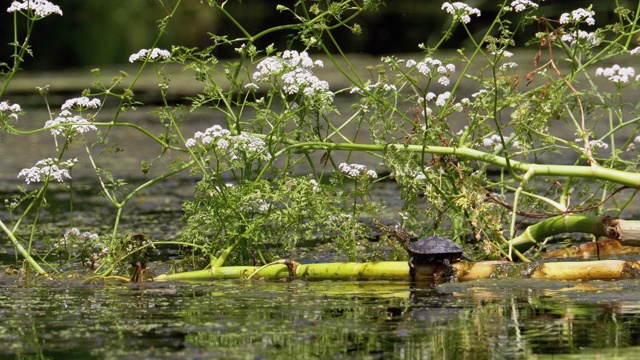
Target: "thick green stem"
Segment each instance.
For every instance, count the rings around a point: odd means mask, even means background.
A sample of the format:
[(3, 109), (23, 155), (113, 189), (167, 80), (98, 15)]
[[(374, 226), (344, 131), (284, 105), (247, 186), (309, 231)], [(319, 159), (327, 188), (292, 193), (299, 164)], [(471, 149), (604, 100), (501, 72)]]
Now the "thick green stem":
[(39, 274), (43, 275), (47, 275), (47, 273), (35, 260), (24, 247), (23, 247), (15, 236), (13, 232), (8, 229), (4, 223), (0, 219), (0, 226), (7, 235), (13, 244), (16, 248), (27, 261)]
[[(305, 264), (299, 264), (295, 270), (295, 276), (310, 279), (342, 279), (355, 278), (388, 279), (409, 279), (409, 266), (407, 261), (390, 261), (388, 262), (362, 263), (353, 262), (339, 263)], [(208, 281), (222, 279), (233, 279), (246, 278), (253, 274), (252, 278), (260, 278), (277, 279), (290, 277), (289, 268), (284, 264), (277, 264), (261, 268), (256, 274), (253, 273), (261, 267), (251, 266), (239, 266), (217, 267), (211, 269), (171, 274), (163, 274), (155, 278), (156, 281)]]
[(509, 245), (521, 252), (525, 252), (530, 248), (546, 238), (555, 235), (566, 233), (583, 233), (592, 234), (598, 236), (607, 236), (607, 218), (585, 215), (569, 214), (561, 216), (550, 218), (530, 226), (520, 235), (512, 239), (509, 243)]
[[(504, 168), (510, 167), (516, 171), (526, 172), (531, 171), (537, 176), (575, 177), (609, 181), (640, 190), (640, 173), (636, 173), (606, 168), (597, 165), (593, 166), (535, 164), (511, 160), (507, 162), (506, 158), (466, 147), (451, 147), (393, 144), (384, 145), (331, 143), (317, 142), (306, 142), (304, 143), (293, 143), (285, 150), (340, 150), (374, 152), (385, 152), (392, 148), (396, 151), (422, 152), (431, 154), (452, 155), (482, 162)], [(256, 135), (260, 138), (265, 136)]]

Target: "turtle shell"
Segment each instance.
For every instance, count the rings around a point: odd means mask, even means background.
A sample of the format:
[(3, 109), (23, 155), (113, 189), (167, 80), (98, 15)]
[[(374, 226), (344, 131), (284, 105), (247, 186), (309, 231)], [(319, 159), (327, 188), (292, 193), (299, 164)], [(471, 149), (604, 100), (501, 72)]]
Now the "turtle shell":
[(438, 262), (446, 260), (453, 261), (460, 259), (462, 257), (463, 249), (460, 245), (448, 238), (435, 236), (431, 236), (409, 244), (407, 247), (407, 251), (411, 257), (422, 262)]

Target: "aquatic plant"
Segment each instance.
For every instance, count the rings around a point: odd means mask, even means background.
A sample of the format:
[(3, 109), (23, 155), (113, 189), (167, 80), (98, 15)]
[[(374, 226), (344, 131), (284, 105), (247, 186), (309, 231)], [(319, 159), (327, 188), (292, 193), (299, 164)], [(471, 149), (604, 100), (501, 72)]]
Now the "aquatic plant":
[[(378, 182), (397, 182), (404, 209), (391, 217), (416, 236), (436, 234), (450, 236), (478, 257), (512, 259), (526, 249), (509, 241), (518, 238), (526, 219), (582, 214), (619, 216), (631, 203), (640, 187), (639, 158), (634, 146), (640, 141), (637, 108), (627, 97), (640, 81), (633, 67), (611, 63), (630, 60), (640, 53), (633, 45), (637, 40), (640, 5), (634, 10), (619, 6), (611, 23), (602, 24), (590, 5), (555, 17), (545, 15), (544, 3), (518, 0), (495, 3), (495, 18), (482, 30), (470, 28), (483, 12), (462, 2), (444, 3), (441, 11), (452, 19), (436, 44), (420, 44), (421, 54), (410, 58), (383, 56), (379, 65), (356, 70), (333, 34), (341, 28), (359, 34), (358, 17), (381, 6), (381, 1), (296, 2), (293, 6), (277, 5), (273, 10), (291, 15), (291, 22), (252, 33), (248, 31), (224, 2), (209, 0), (205, 6), (227, 18), (242, 35), (234, 39), (224, 34), (210, 34), (212, 45), (202, 50), (175, 45), (170, 50), (155, 47), (182, 3), (166, 9), (155, 43), (123, 60), (140, 65), (133, 78), (121, 71), (109, 84), (99, 80), (100, 69), (92, 70), (97, 80), (78, 97), (65, 102), (57, 113), (47, 103), (48, 87), (39, 88), (50, 115), (39, 129), (22, 129), (20, 119), (30, 114), (9, 99), (0, 102), (0, 120), (7, 137), (48, 131), (54, 136), (55, 148), (50, 156), (17, 174), (28, 184), (23, 195), (7, 202), (13, 219), (0, 225), (18, 250), (40, 274), (56, 268), (48, 255), (57, 255), (53, 248), (36, 250), (37, 226), (53, 182), (73, 185), (72, 167), (92, 167), (98, 187), (114, 209), (115, 217), (111, 233), (94, 240), (106, 249), (89, 264), (103, 275), (129, 266), (136, 252), (146, 253), (154, 241), (131, 245), (132, 237), (118, 231), (124, 207), (144, 190), (184, 171), (200, 177), (194, 199), (183, 202), (185, 229), (180, 239), (165, 243), (181, 247), (180, 267), (193, 268), (226, 262), (265, 264), (287, 255), (309, 238), (328, 244), (350, 261), (380, 259), (384, 247), (400, 248), (398, 243), (383, 236), (378, 242), (368, 241), (372, 221), (379, 217), (385, 205), (371, 191)], [(158, 159), (150, 164), (141, 158), (141, 171), (152, 176), (134, 187), (112, 175), (101, 159), (119, 152), (109, 144), (114, 127), (141, 134), (159, 146)], [(63, 10), (47, 0), (13, 2), (7, 11), (27, 20), (26, 35), (14, 26), (13, 64), (3, 64), (1, 100), (31, 49), (28, 43), (36, 22)], [(122, 120), (122, 115), (142, 105), (135, 88), (148, 66), (155, 72), (162, 101), (155, 114), (165, 131), (156, 135), (142, 125)], [(180, 64), (203, 89), (180, 105), (171, 105), (172, 82), (167, 67)], [(212, 124), (194, 133), (186, 131), (185, 121), (197, 111), (224, 115), (224, 123)], [(440, 51), (455, 32), (467, 34), (467, 47), (447, 56)], [(286, 33), (288, 48), (258, 47), (263, 37), (274, 32)], [(85, 148), (85, 157), (63, 162), (73, 142)], [(221, 48), (232, 48), (239, 57), (224, 63), (214, 55)], [(569, 138), (555, 131), (554, 123), (570, 123), (576, 134)], [(349, 110), (336, 106), (338, 95), (354, 101)], [(533, 35), (528, 43), (516, 43), (515, 34), (527, 31)], [(327, 68), (341, 75), (335, 84), (323, 77)], [(106, 102), (117, 103), (113, 114), (105, 114)], [(546, 164), (552, 158), (562, 158), (561, 164)], [(55, 259), (71, 260), (73, 252)], [(74, 228), (72, 211), (68, 227)]]

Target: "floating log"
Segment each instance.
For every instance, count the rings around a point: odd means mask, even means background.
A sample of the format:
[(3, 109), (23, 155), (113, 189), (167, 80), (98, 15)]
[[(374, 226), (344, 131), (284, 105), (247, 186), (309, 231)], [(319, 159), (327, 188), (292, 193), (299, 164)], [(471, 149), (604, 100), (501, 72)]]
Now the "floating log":
[(601, 239), (601, 240), (569, 245), (567, 247), (542, 253), (540, 257), (544, 259), (551, 259), (572, 258), (589, 260), (587, 259), (597, 259), (608, 258), (613, 256), (628, 255), (640, 255), (640, 248), (636, 246), (624, 246), (619, 240), (609, 239)]
[[(410, 280), (408, 263), (399, 261), (366, 263), (349, 262), (341, 263), (301, 264), (288, 260), (288, 265), (281, 262), (263, 267), (247, 266), (239, 266), (219, 267), (212, 269), (172, 274), (164, 274), (155, 278), (156, 281), (209, 281), (225, 279), (270, 279), (274, 280), (295, 278), (347, 280), (358, 279), (385, 279)], [(459, 262), (452, 264), (454, 281), (467, 281), (490, 278), (528, 278), (562, 280), (612, 280), (630, 278), (640, 278), (640, 262), (634, 261), (610, 260), (596, 261), (523, 263), (514, 263), (506, 261)], [(434, 264), (432, 269), (434, 274), (442, 270), (442, 265)]]

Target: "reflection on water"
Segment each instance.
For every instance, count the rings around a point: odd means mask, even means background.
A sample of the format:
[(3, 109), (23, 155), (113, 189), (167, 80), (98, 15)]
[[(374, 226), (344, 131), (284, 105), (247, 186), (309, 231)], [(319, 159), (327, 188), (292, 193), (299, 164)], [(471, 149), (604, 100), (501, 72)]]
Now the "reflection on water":
[(53, 358), (190, 358), (261, 359), (284, 358), (449, 359), (524, 358), (554, 354), (583, 356), (612, 355), (627, 357), (640, 353), (640, 309), (637, 305), (640, 283), (634, 280), (606, 283), (594, 283), (585, 290), (570, 283), (539, 281), (516, 282), (488, 280), (459, 284), (447, 284), (434, 289), (410, 290), (408, 283), (368, 282), (307, 282), (300, 280), (286, 283), (240, 282), (224, 282), (200, 284), (150, 283), (137, 286), (109, 285), (82, 285), (76, 282), (46, 282), (31, 286), (5, 279), (0, 290), (0, 350), (2, 356), (42, 355)]

